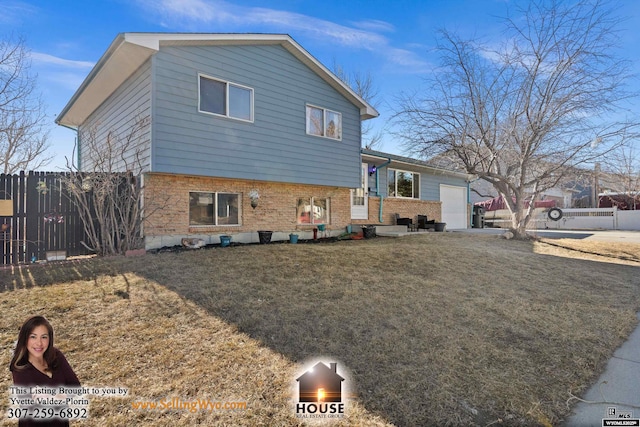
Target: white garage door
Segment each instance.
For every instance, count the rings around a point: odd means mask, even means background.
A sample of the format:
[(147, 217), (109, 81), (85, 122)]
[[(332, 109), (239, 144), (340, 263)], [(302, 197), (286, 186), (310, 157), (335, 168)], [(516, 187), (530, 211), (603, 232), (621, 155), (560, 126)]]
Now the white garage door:
[(444, 185), (440, 185), (440, 199), (442, 203), (442, 221), (446, 223), (446, 228), (450, 230), (453, 229), (462, 229), (467, 228), (467, 206), (466, 187), (461, 187)]

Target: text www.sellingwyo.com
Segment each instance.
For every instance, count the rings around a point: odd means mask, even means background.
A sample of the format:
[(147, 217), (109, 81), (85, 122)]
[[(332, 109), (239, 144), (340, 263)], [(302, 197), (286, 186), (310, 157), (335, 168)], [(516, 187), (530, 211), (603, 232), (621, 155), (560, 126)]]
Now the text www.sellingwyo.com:
[(212, 401), (205, 399), (185, 400), (175, 397), (168, 399), (162, 399), (158, 401), (132, 401), (131, 404), (133, 409), (138, 410), (165, 410), (176, 409), (187, 410), (193, 413), (199, 411), (232, 410), (243, 410), (247, 409), (247, 402), (232, 402)]

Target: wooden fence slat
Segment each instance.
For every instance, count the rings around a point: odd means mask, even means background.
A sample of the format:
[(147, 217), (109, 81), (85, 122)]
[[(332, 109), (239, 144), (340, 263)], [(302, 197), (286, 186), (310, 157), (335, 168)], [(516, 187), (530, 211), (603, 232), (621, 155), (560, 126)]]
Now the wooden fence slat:
[(25, 251), (26, 239), (25, 231), (26, 223), (26, 215), (25, 194), (27, 182), (26, 176), (24, 172), (21, 172), (18, 177), (15, 177), (13, 184), (14, 204), (15, 208), (14, 217), (14, 231), (12, 241), (12, 263), (17, 264), (25, 261), (24, 249)]
[(35, 172), (31, 171), (27, 174), (23, 170), (18, 174), (8, 175), (0, 174), (0, 200), (13, 200), (13, 216), (0, 216), (0, 226), (8, 224), (9, 228), (6, 232), (0, 231), (0, 265), (17, 264), (46, 259), (46, 251), (66, 250), (68, 256), (84, 255), (91, 253), (81, 242), (87, 240), (78, 207), (74, 203), (63, 182), (64, 173), (54, 172)]
[[(0, 222), (2, 228), (0, 232), (0, 263), (3, 264), (11, 264), (11, 248), (13, 235), (14, 231), (13, 216), (3, 216)], [(0, 174), (0, 200), (14, 200), (12, 189), (13, 187), (13, 176), (11, 175)], [(14, 201), (10, 207), (15, 211)]]
[(40, 225), (38, 219), (38, 212), (40, 208), (40, 203), (37, 188), (37, 175), (33, 171), (29, 172), (26, 188), (26, 192), (23, 197), (26, 199), (26, 220), (27, 224), (26, 231), (26, 252), (25, 256), (27, 260), (37, 259), (41, 259), (39, 251), (40, 245)]

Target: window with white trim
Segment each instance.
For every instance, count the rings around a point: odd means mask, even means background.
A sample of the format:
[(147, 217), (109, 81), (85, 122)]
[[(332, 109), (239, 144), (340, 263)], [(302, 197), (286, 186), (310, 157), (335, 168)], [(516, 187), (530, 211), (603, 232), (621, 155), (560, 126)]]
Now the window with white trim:
[(388, 169), (388, 197), (408, 198), (419, 199), (420, 195), (419, 186), (420, 188), (420, 174), (412, 172), (392, 169)]
[(253, 89), (248, 87), (225, 81), (199, 74), (199, 111), (204, 113), (213, 114), (236, 119), (253, 122)]
[(306, 198), (300, 198), (297, 202), (297, 223), (302, 225), (307, 224), (328, 224), (330, 221), (329, 213), (330, 203), (330, 198), (321, 198), (310, 197)]
[(306, 134), (324, 137), (339, 140), (341, 140), (342, 136), (342, 126), (341, 113), (315, 106), (307, 105), (306, 108)]
[(192, 226), (216, 225), (220, 226), (233, 225), (240, 225), (240, 212), (239, 203), (241, 199), (239, 194), (233, 193), (189, 192), (189, 224)]

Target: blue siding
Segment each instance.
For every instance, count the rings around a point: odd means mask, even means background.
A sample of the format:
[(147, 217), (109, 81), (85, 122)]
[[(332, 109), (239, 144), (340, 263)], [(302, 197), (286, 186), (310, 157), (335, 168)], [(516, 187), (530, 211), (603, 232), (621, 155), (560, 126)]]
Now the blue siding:
[[(414, 167), (407, 165), (399, 165), (397, 166), (392, 164), (380, 170), (379, 181), (379, 187), (380, 195), (388, 198), (388, 169), (393, 169), (420, 173), (420, 199), (428, 201), (440, 201), (440, 184), (463, 187), (467, 186), (465, 179), (446, 175), (441, 175), (428, 172), (418, 167)], [(375, 174), (369, 178), (369, 184), (372, 190), (372, 195), (375, 195)]]
[[(185, 46), (163, 47), (153, 58), (153, 70), (154, 78), (152, 171), (161, 172), (345, 187), (358, 187), (360, 171), (360, 126), (359, 109), (336, 91), (281, 46), (268, 45), (248, 46)], [(198, 112), (198, 73), (254, 88), (254, 123), (249, 123)], [(306, 135), (305, 104), (312, 104), (342, 113), (342, 141)]]
[[(119, 140), (122, 144), (131, 133), (139, 120), (148, 119), (151, 113), (151, 61), (144, 64), (130, 77), (97, 109), (88, 118), (79, 129), (80, 139), (80, 168), (85, 171), (92, 171), (96, 168), (95, 161), (87, 148), (90, 142), (86, 139), (93, 138), (95, 143), (102, 144), (111, 136), (110, 140), (114, 143)], [(130, 170), (136, 173), (149, 171), (150, 162), (150, 151), (151, 123), (147, 125), (137, 133), (130, 146), (125, 150), (120, 146), (114, 146), (112, 154), (112, 171), (125, 171)]]

